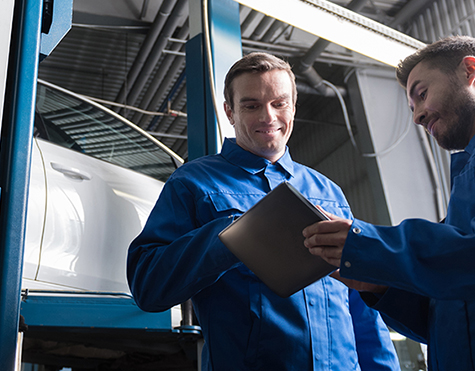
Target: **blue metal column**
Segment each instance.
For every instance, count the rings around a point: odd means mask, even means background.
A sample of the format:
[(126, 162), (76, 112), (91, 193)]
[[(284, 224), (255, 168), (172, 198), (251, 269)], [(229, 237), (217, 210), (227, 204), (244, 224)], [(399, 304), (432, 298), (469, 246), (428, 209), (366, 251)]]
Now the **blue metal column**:
[(36, 83), (39, 63), (42, 10), (42, 0), (17, 0), (15, 4), (12, 36), (7, 79), (6, 97), (1, 136), (0, 169), (1, 202), (0, 207), (0, 359), (1, 369), (7, 371), (13, 370), (15, 366), (15, 351), (18, 334), (21, 283), (26, 216), (26, 209), (31, 153), (34, 111), (36, 94)]
[[(232, 0), (201, 0), (200, 2), (194, 1), (190, 2), (190, 21), (191, 35), (186, 47), (187, 108), (188, 124), (188, 154), (190, 160), (209, 154), (217, 153), (221, 145), (215, 110), (211, 93), (207, 53), (206, 26), (209, 31), (209, 38), (211, 49), (211, 59), (213, 67), (217, 108), (218, 115), (225, 118), (223, 104), (223, 90), (225, 74), (234, 62), (242, 56), (239, 10), (239, 4)], [(207, 9), (209, 14), (203, 14), (203, 9)], [(227, 124), (220, 119), (222, 126)], [(207, 18), (209, 24), (204, 24)]]

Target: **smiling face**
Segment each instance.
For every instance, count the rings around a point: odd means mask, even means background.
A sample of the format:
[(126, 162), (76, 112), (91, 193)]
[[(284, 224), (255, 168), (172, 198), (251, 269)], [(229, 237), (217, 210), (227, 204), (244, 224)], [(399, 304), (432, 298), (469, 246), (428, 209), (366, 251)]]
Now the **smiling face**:
[(295, 103), (292, 98), (293, 88), (289, 74), (282, 70), (275, 69), (267, 72), (257, 73), (244, 73), (235, 78), (232, 84), (234, 95), (234, 110), (226, 101), (224, 105), (228, 119), (235, 129), (236, 141), (239, 146), (248, 151), (269, 160), (274, 163), (285, 153), (285, 149), (293, 128), (293, 123), (295, 111)]
[(408, 76), (407, 87), (407, 94), (409, 105), (413, 113), (414, 122), (423, 126), (436, 140), (441, 147), (448, 150), (465, 148), (468, 143), (475, 133), (475, 91), (474, 87), (475, 73), (475, 57), (466, 57), (451, 76), (436, 68), (430, 68), (426, 62), (421, 62), (417, 64)]

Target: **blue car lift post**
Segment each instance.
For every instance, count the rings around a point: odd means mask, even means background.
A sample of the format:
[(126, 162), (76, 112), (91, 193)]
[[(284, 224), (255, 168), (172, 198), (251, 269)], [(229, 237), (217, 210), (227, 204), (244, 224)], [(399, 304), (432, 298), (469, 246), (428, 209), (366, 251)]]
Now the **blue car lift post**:
[[(20, 304), (21, 276), (22, 271), (27, 202), (37, 75), (41, 52), (41, 32), (42, 6), (47, 0), (20, 0), (16, 2), (15, 14), (16, 40), (9, 67), (9, 94), (12, 98), (8, 112), (4, 116), (2, 131), (1, 166), (0, 184), (2, 188), (2, 196), (0, 214), (0, 271), (2, 280), (0, 286), (0, 363), (2, 370), (11, 371), (15, 366), (15, 352), (20, 312), (29, 328), (28, 333), (35, 337), (53, 336), (63, 333), (65, 340), (72, 334), (76, 340), (83, 338), (85, 342), (92, 333), (97, 341), (111, 342), (111, 337), (127, 334), (127, 341), (142, 349), (155, 339), (161, 338), (161, 347), (169, 347), (170, 336), (180, 336), (195, 343), (200, 329), (187, 320), (180, 328), (172, 329), (170, 311), (159, 313), (143, 313), (128, 294), (106, 293), (86, 293), (82, 294), (62, 292), (28, 292), (24, 294)], [(217, 122), (210, 96), (209, 81), (203, 34), (201, 33), (191, 40), (187, 46), (187, 67), (187, 83), (189, 107), (189, 144), (190, 159), (217, 152), (219, 146), (217, 135)], [(225, 72), (242, 55), (240, 38), (239, 5), (231, 0), (201, 0), (209, 6), (209, 25), (213, 68), (216, 80), (223, 81)], [(185, 309), (184, 313), (189, 317), (189, 310)]]
[[(105, 349), (118, 349), (133, 352), (172, 354), (182, 350), (186, 353), (201, 335), (199, 326), (181, 326), (173, 329), (171, 310), (159, 313), (147, 313), (138, 308), (131, 295), (127, 293), (28, 290), (21, 295), (20, 313), (10, 311), (13, 317), (8, 338), (12, 338), (18, 332), (18, 321), (19, 313), (23, 317), (28, 328), (25, 333), (26, 340), (58, 341), (70, 342)], [(25, 192), (22, 201), (26, 205), (29, 165), (30, 163), (36, 91), (36, 84), (39, 60), (46, 58), (70, 28), (72, 19), (72, 0), (64, 0), (52, 2), (47, 0), (29, 0), (35, 5), (41, 5), (43, 1), (54, 8), (50, 10), (54, 15), (51, 27), (39, 37), (39, 31), (35, 34), (30, 30), (25, 31), (30, 37), (35, 49), (23, 51), (19, 54), (19, 59), (24, 60), (37, 56), (33, 62), (28, 60), (28, 65), (32, 70), (31, 75), (26, 75), (28, 84), (26, 88), (28, 95), (24, 92), (19, 94), (19, 101), (27, 97), (28, 106), (20, 110), (29, 116), (21, 122), (29, 123), (26, 129), (19, 134), (20, 139), (27, 142), (21, 147), (27, 147), (30, 151), (21, 151), (16, 148), (11, 150), (12, 154), (20, 153), (25, 156), (21, 165), (25, 169), (24, 173), (18, 172), (18, 164), (12, 172), (22, 174), (21, 179), (24, 184)], [(15, 265), (10, 264), (13, 259), (7, 258), (8, 268), (17, 270), (17, 279), (14, 286), (4, 285), (10, 289), (9, 294), (18, 306), (20, 295), (22, 257), (18, 255), (15, 260)], [(42, 355), (42, 351), (30, 351), (25, 357), (28, 363), (65, 362), (90, 365), (101, 360), (55, 360)], [(42, 15), (40, 6), (37, 12), (31, 12), (31, 5), (26, 5), (28, 18), (33, 18), (36, 23), (29, 19), (26, 24), (41, 24)], [(22, 219), (22, 238), (13, 251), (23, 251), (26, 206), (22, 209), (16, 208)], [(5, 355), (14, 355), (15, 342), (11, 342), (10, 348), (1, 347)], [(12, 120), (14, 126), (18, 126), (17, 120)], [(11, 366), (1, 370), (14, 370)]]
[[(15, 2), (11, 41), (12, 47), (8, 68), (7, 96), (2, 127), (0, 179), (1, 190), (0, 227), (0, 370), (13, 371), (18, 367), (16, 356), (20, 313), (28, 327), (26, 338), (81, 340), (85, 343), (124, 346), (116, 339), (121, 337), (130, 343), (129, 348), (146, 349), (148, 345), (162, 349), (164, 353), (176, 351), (176, 342), (200, 336), (198, 328), (172, 329), (171, 311), (160, 313), (145, 313), (138, 308), (130, 294), (29, 291), (20, 296), (29, 180), (38, 69), (39, 62), (51, 52), (71, 26), (72, 12), (72, 0), (63, 0), (54, 2), (46, 0), (20, 0)], [(49, 6), (48, 10), (54, 13), (53, 23), (47, 34), (41, 32), (44, 22), (43, 5)], [(152, 342), (161, 333), (159, 344)]]
[(33, 118), (36, 94), (36, 83), (40, 51), (39, 46), (42, 10), (42, 0), (21, 0), (15, 2), (12, 27), (10, 55), (9, 57), (1, 136), (0, 169), (1, 204), (0, 209), (0, 272), (1, 276), (0, 297), (0, 359), (1, 369), (7, 371), (14, 370), (16, 363), (16, 349), (19, 325), (21, 279), (22, 272), (28, 186), (33, 127)]
[[(193, 160), (202, 156), (219, 153), (221, 142), (219, 123), (217, 117), (217, 110), (224, 110), (223, 106), (214, 106), (213, 91), (222, 97), (224, 89), (217, 89), (217, 86), (224, 86), (225, 75), (234, 62), (242, 57), (241, 31), (240, 26), (239, 4), (232, 0), (201, 0), (199, 1), (190, 1), (189, 6), (190, 39), (186, 44), (187, 123), (188, 133), (188, 160)], [(187, 315), (187, 325), (193, 325), (191, 316), (192, 308), (191, 299), (181, 305)], [(198, 359), (200, 365), (200, 351), (198, 347)], [(211, 82), (215, 82), (214, 89), (211, 89)], [(229, 125), (229, 123), (220, 123)]]
[[(93, 334), (97, 345), (104, 341), (110, 345), (112, 337), (117, 339), (117, 347), (124, 346), (120, 339), (126, 333), (129, 348), (159, 350), (166, 353), (176, 351), (177, 340), (185, 352), (196, 352), (196, 345), (201, 336), (199, 326), (193, 323), (191, 301), (182, 304), (183, 321), (180, 327), (172, 328), (170, 311), (159, 313), (147, 313), (138, 309), (132, 299), (125, 294), (108, 295), (104, 293), (93, 296), (89, 293), (84, 293), (84, 297), (72, 296), (68, 298), (58, 297), (53, 293), (29, 293), (23, 298), (21, 312), (24, 316), (29, 327), (35, 327), (35, 336), (40, 336), (44, 339), (46, 334), (67, 340), (72, 336), (77, 340)], [(187, 43), (187, 65), (186, 69), (188, 102), (189, 154), (190, 159), (218, 152), (219, 142), (216, 117), (210, 91), (208, 61), (204, 34), (200, 32)], [(231, 0), (207, 0), (211, 50), (227, 50), (221, 53), (212, 53), (212, 61), (215, 80), (224, 81), (225, 74), (231, 65), (242, 56), (239, 14), (239, 4)], [(196, 12), (190, 11), (190, 18), (196, 16)], [(62, 329), (70, 329), (66, 334)], [(203, 22), (200, 16), (198, 22)]]
[[(202, 156), (217, 153), (221, 144), (220, 141), (218, 124), (210, 84), (210, 69), (215, 86), (216, 96), (223, 97), (223, 90), (216, 88), (223, 86), (226, 73), (235, 61), (242, 57), (242, 50), (239, 11), (239, 4), (232, 0), (202, 0), (190, 3), (189, 21), (191, 30), (190, 39), (186, 44), (186, 62), (188, 149), (188, 159), (192, 160)], [(209, 45), (207, 45), (206, 31), (208, 31), (209, 39)], [(205, 4), (209, 14), (203, 14)], [(215, 108), (224, 112), (222, 105)], [(208, 63), (212, 63), (211, 70)], [(207, 52), (211, 57), (209, 61)], [(226, 125), (230, 123), (220, 123)], [(208, 21), (207, 25), (203, 24)]]

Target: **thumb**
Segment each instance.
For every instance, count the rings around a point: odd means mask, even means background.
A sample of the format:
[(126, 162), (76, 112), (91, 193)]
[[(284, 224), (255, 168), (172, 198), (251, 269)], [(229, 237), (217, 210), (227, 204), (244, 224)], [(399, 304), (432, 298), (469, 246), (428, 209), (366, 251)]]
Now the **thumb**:
[(329, 220), (336, 220), (341, 219), (341, 218), (324, 210), (320, 205), (316, 205), (316, 208), (320, 210)]

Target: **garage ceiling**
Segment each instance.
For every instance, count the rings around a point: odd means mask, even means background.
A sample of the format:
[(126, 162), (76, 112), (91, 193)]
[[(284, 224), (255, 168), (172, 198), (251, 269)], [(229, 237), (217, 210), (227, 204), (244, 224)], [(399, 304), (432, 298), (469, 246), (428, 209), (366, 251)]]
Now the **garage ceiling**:
[[(186, 79), (185, 72), (185, 43), (189, 39), (188, 0), (82, 0), (74, 2), (73, 21), (72, 28), (52, 53), (40, 64), (39, 73), (40, 78), (81, 94), (108, 102), (119, 103), (128, 107), (105, 104), (144, 129), (152, 133), (182, 157), (187, 158)], [(288, 59), (294, 67), (305, 57), (318, 38), (241, 5), (240, 14), (243, 52), (266, 51)], [(309, 85), (297, 70), (299, 97), (294, 137), (294, 143), (299, 137), (299, 130), (306, 125), (331, 125), (342, 127), (341, 120), (331, 112), (340, 111), (339, 104), (332, 93), (324, 89), (320, 91)], [(430, 4), (433, 0), (334, 0), (335, 4), (352, 9), (358, 13), (404, 32), (406, 25), (415, 15)], [(312, 55), (313, 66), (320, 76), (345, 91), (345, 78), (355, 66), (381, 66), (376, 62), (333, 44), (323, 43), (318, 53)], [(348, 139), (345, 130), (340, 130), (342, 138), (335, 138), (335, 144)]]

